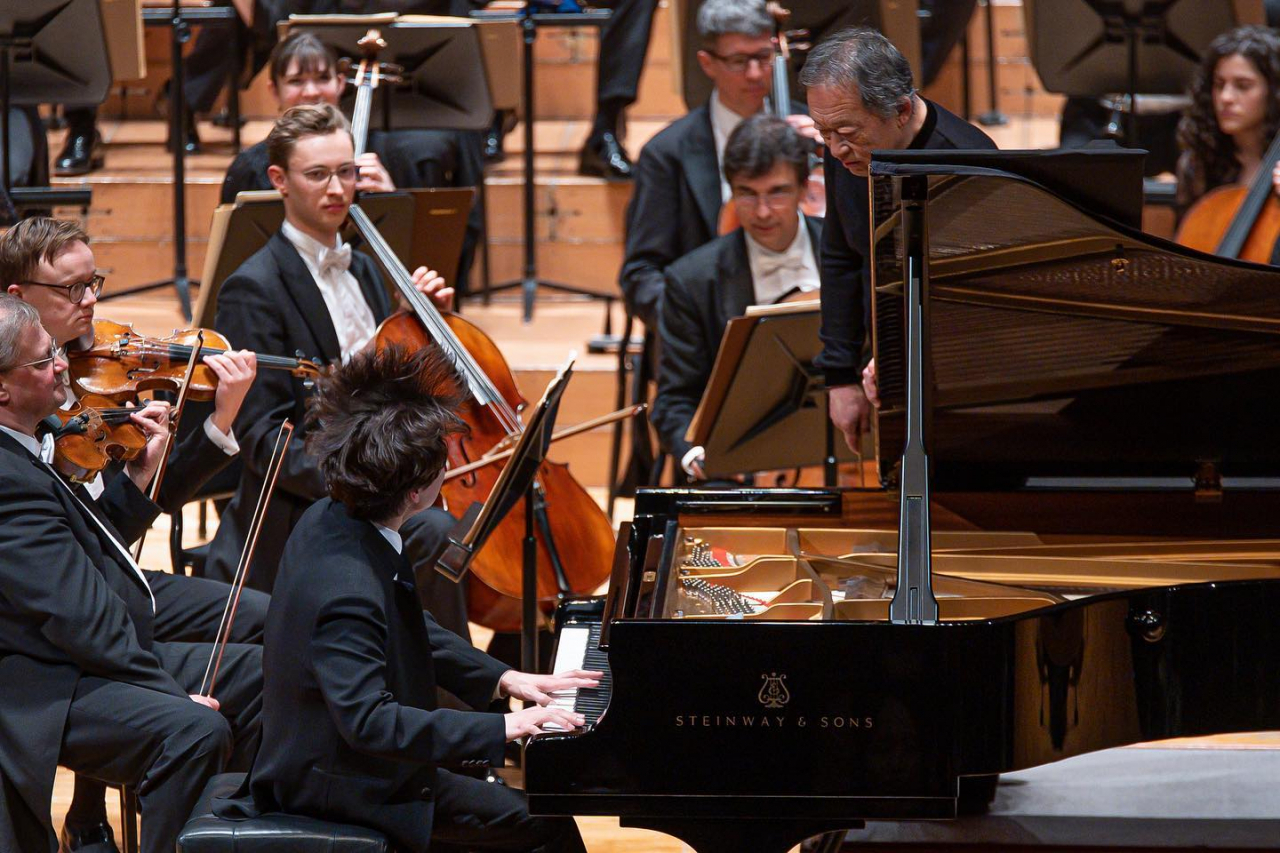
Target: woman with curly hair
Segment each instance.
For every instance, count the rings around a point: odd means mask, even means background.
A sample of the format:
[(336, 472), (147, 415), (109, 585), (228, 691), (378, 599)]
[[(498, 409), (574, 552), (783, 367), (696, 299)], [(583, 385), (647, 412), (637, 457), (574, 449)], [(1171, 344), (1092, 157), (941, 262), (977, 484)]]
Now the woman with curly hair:
[[(1191, 86), (1192, 103), (1178, 126), (1178, 143), (1182, 150), (1177, 171), (1179, 204), (1185, 208), (1216, 187), (1231, 184), (1249, 184), (1261, 166), (1266, 151), (1280, 127), (1280, 37), (1275, 30), (1260, 26), (1243, 26), (1219, 35), (1208, 47)], [(1273, 176), (1273, 183), (1280, 189), (1280, 167)]]

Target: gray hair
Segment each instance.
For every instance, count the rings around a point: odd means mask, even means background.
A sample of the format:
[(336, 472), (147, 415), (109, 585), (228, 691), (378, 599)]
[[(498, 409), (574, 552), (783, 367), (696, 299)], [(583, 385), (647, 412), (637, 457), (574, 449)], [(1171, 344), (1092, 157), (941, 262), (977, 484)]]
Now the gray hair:
[(742, 34), (754, 36), (772, 34), (774, 21), (767, 11), (763, 0), (705, 0), (697, 13), (697, 29), (704, 49), (712, 47), (719, 36), (730, 34)]
[(0, 371), (10, 370), (18, 364), (21, 357), (20, 344), (22, 333), (31, 327), (40, 327), (41, 321), (38, 311), (28, 303), (17, 297), (7, 293), (0, 293)]
[(876, 30), (864, 27), (855, 27), (842, 30), (816, 46), (810, 53), (799, 75), (800, 83), (807, 88), (828, 87), (849, 91), (856, 88), (866, 109), (884, 118), (893, 118), (904, 99), (909, 99), (915, 92), (911, 68), (906, 59), (888, 39)]

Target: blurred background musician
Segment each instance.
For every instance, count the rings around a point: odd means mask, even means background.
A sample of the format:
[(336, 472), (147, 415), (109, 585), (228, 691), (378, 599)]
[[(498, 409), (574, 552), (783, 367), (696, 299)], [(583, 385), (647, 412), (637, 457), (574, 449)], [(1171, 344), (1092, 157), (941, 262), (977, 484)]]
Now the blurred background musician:
[(1250, 183), (1263, 163), (1264, 155), (1280, 127), (1280, 36), (1268, 27), (1245, 25), (1214, 38), (1203, 58), (1189, 89), (1192, 102), (1178, 126), (1177, 140), (1181, 150), (1177, 166), (1177, 188), (1179, 205), (1189, 207), (1210, 191), (1225, 185)]
[(624, 110), (636, 101), (639, 82), (649, 42), (657, 0), (614, 0), (609, 6), (613, 13), (601, 29), (598, 54), (595, 113), (590, 133), (580, 154), (579, 172), (584, 175), (601, 177), (610, 180), (627, 180), (633, 178), (633, 165), (622, 143), (622, 122)]
[(625, 257), (619, 279), (629, 309), (651, 329), (658, 328), (666, 266), (716, 237), (720, 210), (732, 193), (720, 170), (723, 149), (731, 132), (743, 119), (762, 111), (771, 88), (772, 39), (774, 23), (762, 0), (707, 0), (698, 11), (699, 66), (714, 85), (710, 100), (664, 128), (645, 146), (636, 165), (634, 193), (627, 209)]
[[(358, 175), (348, 121), (329, 103), (291, 108), (277, 121), (266, 141), (272, 185), (283, 195), (286, 222), (276, 234), (225, 281), (218, 296), (215, 327), (230, 339), (259, 352), (313, 352), (330, 364), (343, 362), (370, 344), (377, 327), (394, 309), (374, 262), (343, 243), (339, 232), (353, 199)], [(207, 575), (222, 579), (230, 578), (242, 548), (278, 428), (285, 417), (304, 425), (310, 392), (306, 383), (279, 371), (263, 371), (249, 392), (236, 425), (245, 462), (237, 492), (224, 513), (208, 554)], [(305, 452), (306, 426), (296, 428), (256, 550), (251, 586), (270, 591), (288, 534), (306, 509), (326, 493), (317, 462)], [(446, 512), (433, 509), (413, 516), (403, 528), (407, 552), (421, 570), (420, 581), (428, 607), (446, 627), (468, 637), (464, 589), (425, 567), (454, 521)], [(414, 275), (420, 289), (445, 311), (452, 303), (453, 292), (431, 271), (420, 267)]]
[(805, 216), (798, 208), (808, 179), (811, 144), (784, 121), (770, 114), (759, 114), (741, 122), (729, 137), (723, 155), (724, 169), (741, 226), (682, 257), (667, 268), (660, 331), (658, 389), (651, 416), (663, 446), (691, 480), (703, 480), (703, 448), (693, 446), (684, 438), (709, 380), (716, 355), (728, 321), (753, 305), (770, 304), (799, 293), (815, 296), (820, 283), (816, 251), (821, 244), (822, 220)]
[(861, 434), (868, 429), (871, 407), (860, 384), (870, 310), (870, 220), (867, 176), (873, 149), (980, 149), (997, 147), (985, 133), (944, 108), (919, 96), (907, 60), (882, 34), (862, 27), (841, 31), (813, 49), (799, 77), (807, 92), (811, 117), (826, 145), (825, 166), (827, 217), (820, 256), (823, 349), (815, 363), (824, 371), (832, 420), (853, 450), (858, 451)]
[[(478, 186), (483, 179), (483, 167), (475, 134), (469, 132), (421, 129), (403, 129), (390, 131), (370, 130), (368, 151), (357, 160), (360, 172), (358, 191), (383, 192), (404, 188), (455, 186)], [(270, 88), (281, 112), (297, 105), (326, 103), (337, 106), (346, 82), (337, 73), (337, 56), (312, 32), (296, 31), (277, 44), (270, 57)], [(232, 203), (239, 191), (273, 189), (267, 175), (268, 161), (265, 140), (240, 151), (228, 169), (221, 189), (221, 203)], [(449, 271), (455, 283), (466, 282), (482, 225), (483, 211), (478, 203), (472, 206), (458, 270)]]

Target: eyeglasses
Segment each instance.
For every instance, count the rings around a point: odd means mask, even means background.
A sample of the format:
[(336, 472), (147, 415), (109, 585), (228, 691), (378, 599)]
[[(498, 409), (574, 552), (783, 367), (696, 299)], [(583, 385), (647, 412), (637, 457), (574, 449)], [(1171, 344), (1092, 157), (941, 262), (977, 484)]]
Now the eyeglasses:
[(340, 166), (336, 169), (329, 169), (325, 167), (315, 167), (304, 170), (301, 174), (308, 183), (316, 187), (327, 186), (336, 175), (341, 184), (354, 183), (358, 176), (358, 167), (353, 163), (348, 163)]
[(51, 343), (48, 356), (40, 359), (19, 364), (7, 369), (6, 372), (26, 367), (36, 367), (42, 369), (46, 365), (52, 363), (61, 356), (61, 350), (55, 345)]
[(762, 200), (772, 209), (784, 209), (795, 202), (798, 193), (798, 189), (789, 189), (785, 190), (776, 190), (762, 195), (755, 193), (741, 193), (735, 190), (733, 194), (733, 200), (735, 204), (744, 209), (749, 210), (755, 209)]
[(762, 69), (771, 65), (775, 53), (771, 50), (765, 50), (752, 54), (741, 54), (722, 55), (707, 49), (708, 54), (722, 63), (732, 72), (736, 74), (744, 73), (753, 61)]
[(99, 296), (102, 292), (106, 276), (95, 274), (90, 279), (66, 285), (34, 281), (20, 281), (18, 284), (39, 286), (65, 290), (68, 300), (72, 303), (78, 304), (82, 301), (86, 293), (91, 290), (95, 297)]

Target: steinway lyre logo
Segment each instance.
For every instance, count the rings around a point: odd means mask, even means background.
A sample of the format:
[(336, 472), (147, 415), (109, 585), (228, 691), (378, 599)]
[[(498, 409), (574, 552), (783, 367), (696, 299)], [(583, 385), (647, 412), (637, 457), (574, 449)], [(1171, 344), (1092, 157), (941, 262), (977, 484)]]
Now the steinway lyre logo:
[(791, 696), (784, 683), (787, 675), (775, 673), (762, 674), (763, 683), (758, 694), (758, 699), (766, 709), (782, 709), (790, 700)]

